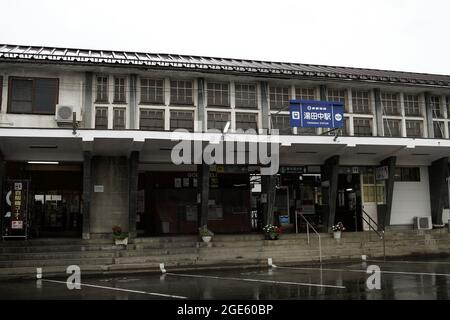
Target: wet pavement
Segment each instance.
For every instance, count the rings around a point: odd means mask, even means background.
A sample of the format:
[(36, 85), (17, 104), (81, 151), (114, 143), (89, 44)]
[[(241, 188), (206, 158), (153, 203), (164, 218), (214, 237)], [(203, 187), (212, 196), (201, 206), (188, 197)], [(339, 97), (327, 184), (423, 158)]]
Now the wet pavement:
[[(113, 276), (81, 277), (81, 290), (67, 288), (66, 279), (60, 278), (44, 278), (40, 281), (36, 280), (22, 280), (0, 281), (0, 299), (97, 299), (120, 300), (150, 299), (263, 300), (293, 299), (318, 300), (340, 299), (363, 300), (398, 300), (409, 299), (432, 300), (439, 299), (448, 300), (450, 295), (450, 258), (422, 259), (411, 260), (375, 261), (323, 264), (321, 269), (319, 265), (305, 265), (289, 267), (245, 269), (178, 271), (167, 270), (165, 275), (153, 273)], [(380, 269), (380, 289), (369, 289), (366, 282), (369, 276), (374, 276), (369, 283), (376, 284), (374, 275), (366, 273), (369, 265), (377, 265)]]

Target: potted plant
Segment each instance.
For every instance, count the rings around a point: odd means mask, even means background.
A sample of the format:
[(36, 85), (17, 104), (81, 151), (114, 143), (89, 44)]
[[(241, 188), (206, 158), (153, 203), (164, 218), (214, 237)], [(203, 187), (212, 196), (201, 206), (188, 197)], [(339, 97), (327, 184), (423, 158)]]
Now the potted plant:
[(271, 224), (264, 226), (263, 231), (265, 232), (266, 238), (266, 239), (273, 240), (277, 240), (279, 236), (282, 232), (282, 228)]
[(345, 231), (345, 227), (344, 227), (342, 222), (338, 222), (337, 224), (332, 226), (331, 229), (332, 232), (335, 239), (340, 239), (342, 231)]
[(113, 238), (115, 242), (116, 245), (125, 245), (125, 247), (128, 243), (128, 233), (126, 232), (122, 232), (121, 226), (115, 225), (112, 228), (113, 234)]
[(199, 234), (203, 241), (203, 242), (207, 243), (210, 242), (214, 234), (211, 230), (208, 229), (206, 225), (205, 225), (199, 228)]

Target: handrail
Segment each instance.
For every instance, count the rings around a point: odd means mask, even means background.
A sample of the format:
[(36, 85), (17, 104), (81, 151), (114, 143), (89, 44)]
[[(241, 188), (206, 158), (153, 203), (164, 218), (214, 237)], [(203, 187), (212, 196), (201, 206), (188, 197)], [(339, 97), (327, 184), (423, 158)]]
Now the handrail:
[(318, 237), (319, 245), (319, 260), (321, 264), (322, 262), (322, 256), (321, 237), (319, 232), (317, 232), (317, 231), (314, 227), (304, 216), (301, 212), (297, 212), (297, 214), (299, 214), (306, 223), (307, 225), (307, 238), (308, 244), (310, 244), (309, 227), (311, 227)]
[[(370, 222), (372, 222), (379, 230), (379, 225), (375, 221), (365, 210), (361, 208), (361, 212), (363, 213), (361, 216), (362, 219), (368, 224), (369, 228), (369, 230), (372, 229), (380, 238), (380, 240), (383, 240), (383, 255), (385, 261), (386, 259), (386, 253), (385, 234), (385, 229), (381, 230), (381, 233), (372, 226)], [(364, 218), (364, 214), (370, 220), (368, 221)]]

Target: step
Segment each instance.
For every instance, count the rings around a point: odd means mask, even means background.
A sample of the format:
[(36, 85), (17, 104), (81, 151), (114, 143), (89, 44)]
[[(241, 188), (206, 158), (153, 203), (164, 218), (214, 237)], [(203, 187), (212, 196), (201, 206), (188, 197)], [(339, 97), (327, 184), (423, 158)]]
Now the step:
[(14, 254), (4, 254), (0, 255), (0, 261), (16, 260), (37, 260), (62, 259), (74, 259), (97, 258), (113, 258), (117, 254), (113, 251), (88, 251), (82, 252), (78, 251), (68, 252), (63, 252), (38, 253)]
[[(121, 246), (117, 246), (113, 244), (102, 244), (98, 245), (63, 245), (41, 246), (19, 247), (0, 247), (0, 254), (17, 253), (22, 253), (24, 254), (29, 253), (40, 253), (59, 252), (90, 251), (115, 250), (126, 250)], [(129, 249), (134, 248), (134, 245), (129, 245), (128, 247)]]
[(47, 266), (64, 266), (86, 264), (91, 264), (95, 265), (104, 264), (112, 264), (115, 260), (112, 258), (85, 258), (81, 259), (68, 259), (46, 260), (20, 260), (0, 261), (0, 268), (23, 267), (35, 267), (35, 268)]
[(118, 257), (127, 257), (148, 256), (161, 256), (187, 253), (191, 254), (195, 254), (198, 253), (198, 248), (171, 248), (169, 249), (156, 249), (134, 250), (127, 250), (121, 251), (117, 253)]

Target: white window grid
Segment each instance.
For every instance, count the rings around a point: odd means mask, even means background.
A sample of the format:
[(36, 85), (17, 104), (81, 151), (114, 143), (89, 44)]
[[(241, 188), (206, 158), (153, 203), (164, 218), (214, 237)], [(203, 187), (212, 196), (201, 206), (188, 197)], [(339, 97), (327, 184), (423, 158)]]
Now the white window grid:
[(207, 91), (206, 89), (207, 95), (207, 106), (222, 107), (230, 107), (230, 84), (227, 82), (208, 82), (207, 85)]
[(194, 101), (193, 96), (194, 88), (192, 80), (170, 80), (170, 104), (178, 104), (193, 105)]
[(248, 108), (253, 109), (258, 109), (258, 94), (257, 85), (253, 83), (247, 83), (235, 82), (235, 91), (234, 95), (235, 99), (235, 108), (240, 108), (244, 109)]
[(441, 101), (440, 96), (438, 96), (432, 95), (434, 96), (430, 96), (430, 107), (432, 111), (433, 120), (434, 119), (440, 119), (444, 118), (444, 114), (442, 109), (441, 108)]
[[(396, 118), (383, 118), (383, 128), (384, 136), (387, 137), (401, 137), (403, 136), (402, 131), (402, 120), (401, 116)], [(398, 134), (395, 133), (398, 132)]]
[(385, 115), (401, 115), (401, 111), (399, 95), (398, 93), (381, 93), (381, 101), (383, 113)]
[(295, 87), (295, 99), (300, 100), (316, 100), (315, 95), (315, 90), (314, 88), (300, 87)]
[(356, 114), (371, 114), (371, 109), (370, 96), (368, 91), (358, 90), (352, 90), (352, 99), (353, 113)]
[(290, 88), (289, 86), (269, 86), (269, 106), (271, 110), (283, 110), (288, 108), (291, 95)]
[(407, 120), (405, 121), (406, 131), (406, 136), (409, 137), (423, 137), (424, 132), (423, 131), (423, 121), (417, 120)]
[(404, 104), (405, 116), (421, 117), (422, 116), (422, 109), (420, 103), (419, 96), (414, 94), (405, 94), (404, 97)]

